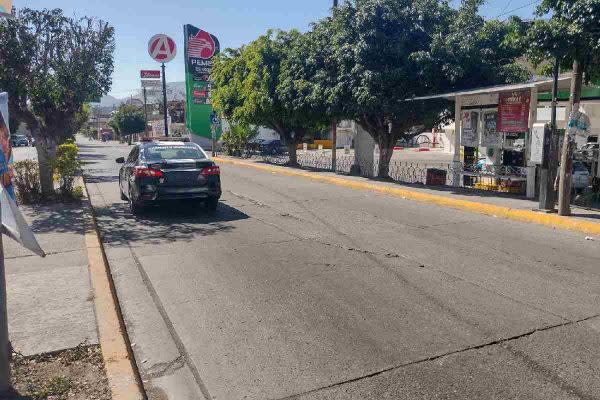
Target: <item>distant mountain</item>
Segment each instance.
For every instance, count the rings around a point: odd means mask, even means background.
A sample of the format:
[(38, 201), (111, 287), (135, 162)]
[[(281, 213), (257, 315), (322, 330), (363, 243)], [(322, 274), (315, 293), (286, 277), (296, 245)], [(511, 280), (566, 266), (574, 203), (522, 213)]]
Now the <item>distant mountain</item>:
[[(167, 101), (184, 101), (186, 97), (186, 87), (185, 82), (171, 82), (167, 84)], [(162, 102), (162, 86), (159, 91), (156, 92), (152, 95), (148, 99), (150, 103), (155, 103), (158, 99), (158, 101)], [(140, 93), (137, 95), (132, 96), (139, 99), (143, 101), (143, 95), (140, 89)]]
[[(120, 99), (110, 95), (103, 96), (100, 103), (92, 103), (92, 107), (96, 108), (99, 107), (104, 110), (117, 108), (122, 104), (133, 98), (134, 99), (144, 100), (141, 88), (139, 92), (130, 96)], [(185, 82), (171, 82), (167, 84), (167, 97), (168, 101), (184, 101), (186, 96), (186, 87)], [(162, 90), (161, 90), (151, 95), (148, 95), (148, 104), (162, 102)]]
[(101, 101), (99, 105), (102, 108), (115, 108), (122, 104), (124, 100), (118, 99), (110, 95), (106, 95), (101, 98)]

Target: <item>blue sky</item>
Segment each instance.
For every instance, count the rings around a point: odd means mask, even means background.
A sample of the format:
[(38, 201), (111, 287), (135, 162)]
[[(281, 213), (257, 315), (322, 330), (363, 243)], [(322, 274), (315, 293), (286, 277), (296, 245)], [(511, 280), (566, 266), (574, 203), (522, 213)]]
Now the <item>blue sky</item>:
[[(307, 29), (310, 23), (328, 14), (332, 0), (303, 0), (299, 1), (267, 0), (230, 0), (226, 1), (176, 0), (159, 1), (155, 0), (13, 0), (16, 7), (28, 7), (36, 9), (61, 7), (68, 16), (91, 16), (100, 18), (109, 22), (116, 28), (116, 37), (115, 70), (111, 95), (121, 98), (133, 93), (139, 88), (139, 70), (159, 67), (147, 54), (147, 43), (150, 37), (157, 33), (166, 33), (176, 40), (179, 52), (177, 58), (167, 65), (167, 81), (184, 81), (183, 44), (183, 25), (187, 23), (197, 26), (214, 34), (220, 39), (222, 48), (235, 47), (250, 41), (270, 28), (297, 28), (303, 30)], [(533, 0), (489, 0), (481, 11), (484, 16), (492, 18), (511, 10), (525, 6), (512, 14), (530, 18), (536, 5), (529, 5)]]

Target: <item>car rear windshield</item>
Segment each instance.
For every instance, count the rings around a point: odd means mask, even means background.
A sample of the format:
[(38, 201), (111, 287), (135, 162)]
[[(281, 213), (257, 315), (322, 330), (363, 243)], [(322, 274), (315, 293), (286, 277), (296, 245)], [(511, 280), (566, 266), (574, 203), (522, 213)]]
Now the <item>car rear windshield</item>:
[(194, 146), (158, 145), (160, 146), (154, 146), (148, 147), (143, 150), (143, 156), (145, 160), (152, 161), (168, 160), (187, 159), (193, 159), (197, 160), (206, 158), (201, 150)]

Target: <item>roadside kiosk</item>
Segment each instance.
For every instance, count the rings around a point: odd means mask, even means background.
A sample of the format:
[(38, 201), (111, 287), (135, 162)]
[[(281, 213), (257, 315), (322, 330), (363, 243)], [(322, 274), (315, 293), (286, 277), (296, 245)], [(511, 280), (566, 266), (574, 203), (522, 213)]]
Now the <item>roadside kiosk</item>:
[[(531, 135), (533, 126), (538, 120), (538, 94), (552, 91), (553, 79), (546, 79), (520, 84), (495, 86), (416, 98), (413, 100), (424, 100), (444, 98), (455, 102), (455, 127), (447, 130), (447, 135), (451, 142), (451, 151), (453, 155), (453, 185), (512, 193), (523, 194), (530, 198), (535, 197), (536, 187), (536, 164), (531, 161)], [(571, 82), (571, 75), (563, 75), (558, 80), (559, 90), (568, 90)], [(565, 120), (559, 122), (559, 129), (564, 128)], [(564, 115), (569, 115), (570, 110), (564, 110)]]

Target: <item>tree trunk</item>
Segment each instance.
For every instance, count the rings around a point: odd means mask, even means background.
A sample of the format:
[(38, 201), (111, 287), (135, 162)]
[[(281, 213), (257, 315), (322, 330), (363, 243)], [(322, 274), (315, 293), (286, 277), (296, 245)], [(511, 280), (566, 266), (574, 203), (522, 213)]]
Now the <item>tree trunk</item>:
[(290, 138), (291, 139), (287, 141), (287, 145), (289, 157), (289, 165), (294, 167), (298, 165), (297, 158), (297, 145), (294, 140)]
[(392, 137), (392, 135), (385, 132), (380, 132), (378, 141), (379, 147), (379, 157), (378, 172), (377, 176), (380, 178), (389, 178), (389, 169), (390, 161), (392, 157), (393, 153), (393, 149), (395, 142)]
[[(559, 202), (558, 211), (559, 215), (567, 216), (571, 214), (570, 206), (573, 162), (574, 143), (568, 135), (568, 126), (565, 134), (561, 156), (559, 191)], [(582, 87), (583, 73), (583, 64), (576, 53), (573, 65), (573, 72), (570, 97), (571, 112), (578, 111), (580, 100)], [(568, 120), (571, 118), (568, 115)]]
[(52, 165), (52, 159), (56, 156), (57, 142), (52, 136), (41, 135), (41, 133), (38, 129), (34, 134), (38, 159), (40, 182), (43, 197), (46, 198), (51, 197), (54, 193), (54, 182)]

